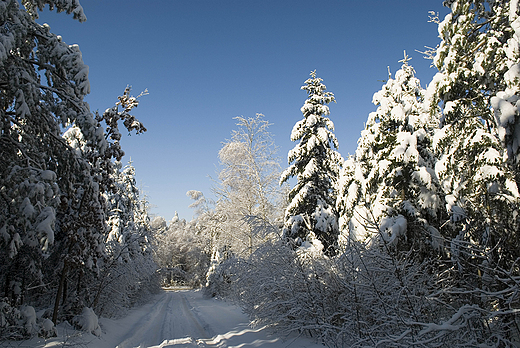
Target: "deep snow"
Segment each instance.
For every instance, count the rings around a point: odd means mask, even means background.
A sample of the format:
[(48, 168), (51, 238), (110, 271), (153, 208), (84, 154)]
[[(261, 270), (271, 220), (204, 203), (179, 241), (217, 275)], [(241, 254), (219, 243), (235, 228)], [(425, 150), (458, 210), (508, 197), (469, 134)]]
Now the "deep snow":
[(304, 337), (292, 337), (283, 339), (271, 334), (264, 328), (251, 328), (247, 317), (238, 307), (222, 301), (204, 298), (201, 291), (191, 290), (166, 290), (158, 294), (147, 304), (130, 311), (126, 317), (116, 320), (100, 318), (99, 323), (101, 327), (102, 333), (99, 337), (83, 332), (74, 331), (70, 326), (62, 324), (58, 325), (58, 337), (50, 339), (35, 338), (22, 342), (6, 342), (0, 343), (0, 347), (48, 347), (76, 346), (98, 348), (121, 348), (146, 347), (155, 348), (200, 347), (268, 347), (320, 348), (324, 347)]

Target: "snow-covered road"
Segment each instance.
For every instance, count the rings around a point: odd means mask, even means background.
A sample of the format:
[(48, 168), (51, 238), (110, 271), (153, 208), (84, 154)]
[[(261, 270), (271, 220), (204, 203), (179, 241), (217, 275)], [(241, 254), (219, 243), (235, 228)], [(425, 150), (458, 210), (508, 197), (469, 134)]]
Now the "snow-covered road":
[(104, 333), (99, 339), (95, 339), (89, 343), (89, 347), (117, 347), (122, 348), (145, 347), (163, 348), (186, 347), (305, 347), (311, 348), (324, 347), (304, 338), (300, 337), (283, 340), (278, 337), (270, 335), (267, 329), (251, 329), (247, 317), (241, 312), (240, 308), (218, 300), (203, 298), (201, 291), (187, 290), (166, 290), (146, 305), (131, 311), (127, 317), (116, 321), (104, 319), (100, 320)]
[(159, 299), (147, 308), (136, 322), (125, 334), (117, 347), (123, 348), (138, 347), (149, 347), (160, 346), (167, 340), (187, 337), (192, 338), (207, 340), (214, 336), (212, 328), (201, 319), (190, 303), (189, 296), (194, 303), (194, 292), (186, 291), (165, 291)]
[(271, 335), (267, 329), (260, 328), (254, 329), (249, 326), (249, 320), (239, 307), (218, 300), (204, 298), (201, 291), (182, 289), (166, 290), (155, 296), (145, 305), (130, 310), (125, 317), (116, 320), (103, 318), (98, 319), (102, 332), (99, 337), (83, 332), (76, 331), (73, 327), (64, 322), (57, 326), (59, 336), (46, 339), (37, 337), (24, 341), (6, 341), (0, 342), (0, 348), (29, 348), (83, 347), (96, 348), (160, 348), (205, 347), (231, 348), (260, 347), (278, 348), (282, 347), (299, 348), (324, 348), (309, 339), (302, 337), (281, 338), (275, 335)]

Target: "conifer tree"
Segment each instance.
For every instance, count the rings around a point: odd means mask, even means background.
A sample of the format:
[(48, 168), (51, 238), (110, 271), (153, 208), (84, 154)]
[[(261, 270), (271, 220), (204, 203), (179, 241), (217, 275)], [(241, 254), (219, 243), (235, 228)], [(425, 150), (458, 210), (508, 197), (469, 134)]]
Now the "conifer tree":
[[(152, 231), (148, 216), (148, 208), (146, 200), (140, 197), (140, 193), (135, 181), (135, 170), (131, 161), (122, 169), (121, 162), (115, 161), (112, 176), (114, 186), (112, 190), (104, 193), (106, 202), (108, 233), (105, 238), (104, 246), (106, 253), (98, 276), (91, 280), (96, 285), (92, 302), (92, 306), (98, 314), (111, 314), (122, 306), (130, 306), (131, 298), (139, 295), (145, 288), (157, 269), (153, 256), (152, 249), (153, 238)], [(117, 299), (111, 298), (111, 294), (116, 288), (119, 294)]]
[(334, 127), (333, 122), (327, 117), (330, 113), (327, 105), (335, 100), (333, 93), (326, 91), (326, 87), (314, 70), (301, 88), (307, 92), (308, 98), (301, 109), (304, 118), (295, 124), (291, 136), (291, 141), (300, 141), (288, 154), (289, 167), (282, 173), (280, 183), (284, 183), (292, 177), (296, 177), (297, 181), (295, 187), (289, 192), (289, 204), (285, 212), (283, 235), (295, 248), (305, 242), (310, 242), (318, 246), (320, 242), (327, 253), (334, 253), (339, 233), (335, 203), (337, 193), (336, 189), (342, 157), (337, 151), (338, 143), (333, 131)]
[[(466, 295), (456, 298), (461, 302), (479, 306), (490, 317), (496, 315), (493, 331), (503, 332), (508, 340), (518, 335), (515, 318), (506, 313), (509, 308), (519, 308), (514, 294), (519, 290), (515, 280), (518, 275), (516, 264), (520, 255), (520, 219), (520, 201), (516, 160), (516, 137), (517, 111), (512, 107), (515, 102), (517, 77), (515, 31), (518, 26), (518, 1), (490, 1), (484, 0), (462, 1), (456, 0), (444, 2), (451, 7), (451, 12), (437, 25), (441, 42), (432, 56), (434, 65), (439, 69), (427, 89), (426, 102), (432, 111), (442, 110), (440, 126), (434, 137), (434, 145), (437, 161), (435, 168), (445, 197), (445, 206), (451, 218), (439, 230), (444, 240), (449, 261), (443, 265), (450, 266), (451, 277), (443, 283), (463, 290)], [(480, 296), (479, 291), (488, 291), (493, 289), (488, 296)]]
[(507, 18), (502, 18), (502, 28), (505, 33), (500, 43), (505, 43), (503, 46), (503, 63), (505, 66), (505, 72), (503, 76), (503, 82), (497, 90), (499, 90), (490, 99), (494, 112), (498, 130), (498, 134), (502, 145), (506, 150), (509, 168), (513, 173), (516, 182), (517, 190), (520, 190), (520, 103), (518, 102), (520, 99), (520, 19), (518, 6), (517, 2), (511, 1), (509, 7), (504, 6), (507, 13)]
[(434, 169), (435, 160), (430, 141), (439, 119), (424, 111), (423, 105), (424, 91), (415, 75), (413, 67), (408, 63), (409, 58), (405, 55), (401, 69), (396, 72), (394, 78), (390, 75), (380, 91), (374, 94), (373, 103), (379, 107), (369, 115), (365, 128), (362, 132), (354, 158), (350, 158), (343, 167), (341, 175), (340, 195), (338, 197), (338, 209), (341, 213), (341, 230), (355, 235), (355, 239), (382, 235), (386, 242), (396, 243), (399, 236), (403, 237), (401, 242), (420, 243), (429, 240), (431, 236), (415, 235), (422, 228), (430, 229), (433, 234), (437, 233), (430, 227), (440, 225), (442, 209), (439, 184)]
[(135, 177), (135, 169), (130, 161), (125, 167), (121, 169), (121, 163), (116, 161), (113, 175), (114, 181), (114, 192), (107, 193), (107, 198), (108, 212), (107, 221), (109, 229), (109, 233), (107, 239), (112, 256), (127, 261), (131, 260), (134, 256), (139, 255), (149, 249), (151, 227), (146, 209), (146, 202), (140, 198), (140, 193), (137, 187)]
[[(507, 263), (517, 258), (520, 245), (517, 236), (520, 227), (518, 217), (519, 200), (516, 169), (512, 164), (516, 155), (514, 142), (516, 118), (515, 113), (507, 115), (508, 92), (513, 98), (515, 45), (514, 38), (519, 5), (516, 1), (448, 1), (451, 11), (439, 24), (439, 34), (441, 41), (433, 56), (433, 62), (439, 70), (427, 90), (427, 104), (435, 112), (441, 104), (443, 113), (439, 130), (433, 139), (437, 158), (436, 171), (441, 182), (452, 224), (457, 223), (458, 227), (441, 230), (445, 237), (452, 238), (452, 255), (459, 255), (458, 246), (468, 242), (497, 251), (497, 242), (502, 249), (500, 256), (496, 252), (488, 253), (486, 262), (500, 261)], [(457, 259), (461, 267), (465, 261)]]

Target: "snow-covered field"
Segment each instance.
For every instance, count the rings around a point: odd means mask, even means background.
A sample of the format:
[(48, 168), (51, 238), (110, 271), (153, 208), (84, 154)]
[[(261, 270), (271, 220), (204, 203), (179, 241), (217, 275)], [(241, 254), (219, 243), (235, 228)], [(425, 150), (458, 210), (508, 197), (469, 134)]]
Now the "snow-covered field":
[(270, 347), (318, 348), (323, 346), (315, 343), (304, 337), (281, 338), (270, 334), (266, 329), (258, 328), (254, 329), (250, 327), (247, 316), (243, 314), (240, 308), (219, 300), (203, 298), (201, 291), (183, 289), (167, 290), (155, 296), (148, 304), (130, 311), (126, 317), (116, 320), (100, 318), (99, 322), (103, 333), (98, 337), (87, 333), (75, 331), (69, 326), (63, 324), (58, 326), (58, 337), (46, 340), (38, 338), (22, 342), (2, 342), (0, 347), (65, 347), (121, 348), (144, 347), (164, 348), (185, 347)]

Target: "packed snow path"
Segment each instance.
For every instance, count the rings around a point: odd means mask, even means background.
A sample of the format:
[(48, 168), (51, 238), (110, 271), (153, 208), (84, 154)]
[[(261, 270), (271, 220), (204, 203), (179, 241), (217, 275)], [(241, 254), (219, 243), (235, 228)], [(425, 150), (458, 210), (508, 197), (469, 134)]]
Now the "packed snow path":
[(170, 291), (166, 290), (156, 303), (151, 304), (148, 311), (143, 313), (143, 315), (127, 333), (124, 338), (117, 346), (121, 348), (140, 347), (148, 347), (159, 346), (164, 347), (163, 343), (174, 338), (173, 345), (177, 345), (177, 339), (186, 337), (190, 339), (208, 340), (215, 335), (211, 327), (202, 320), (190, 303), (188, 297), (194, 302), (193, 292), (184, 291)]
[(270, 335), (266, 329), (251, 329), (248, 319), (239, 308), (218, 300), (203, 298), (201, 291), (187, 290), (166, 290), (148, 304), (133, 311), (125, 318), (115, 321), (103, 319), (100, 320), (104, 333), (101, 338), (96, 338), (89, 343), (88, 347), (113, 347), (126, 348), (143, 347), (166, 348), (189, 347), (305, 347), (311, 348), (322, 347), (303, 337), (284, 339)]

